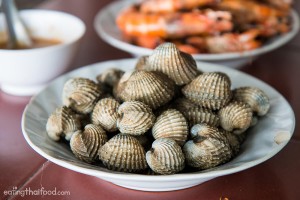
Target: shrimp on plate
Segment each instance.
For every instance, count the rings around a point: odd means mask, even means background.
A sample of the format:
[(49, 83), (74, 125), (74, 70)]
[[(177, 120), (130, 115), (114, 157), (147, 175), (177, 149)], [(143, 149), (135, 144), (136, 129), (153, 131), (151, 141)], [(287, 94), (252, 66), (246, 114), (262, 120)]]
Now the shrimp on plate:
[(141, 6), (140, 10), (144, 13), (165, 13), (176, 12), (182, 10), (188, 10), (193, 9), (198, 7), (212, 5), (217, 3), (221, 0), (149, 0), (147, 1), (143, 1), (140, 6)]
[(128, 7), (122, 10), (119, 14), (116, 21), (117, 25), (127, 40), (136, 45), (147, 48), (153, 49), (165, 42), (174, 42), (178, 48), (187, 53), (193, 54), (212, 53), (242, 52), (258, 48), (266, 41), (274, 36), (286, 33), (291, 30), (291, 22), (290, 11), (293, 0), (144, 0), (137, 4)]
[(143, 47), (153, 49), (160, 44), (167, 42), (171, 42), (175, 44), (181, 51), (191, 54), (208, 53), (225, 53), (238, 52), (242, 52), (255, 49), (261, 46), (261, 42), (256, 39), (259, 35), (259, 30), (254, 29), (241, 33), (224, 33), (223, 35), (215, 36), (206, 36), (208, 37), (194, 36), (188, 37), (183, 40), (179, 39), (167, 40), (163, 40), (158, 37), (138, 37), (132, 40), (136, 44)]
[[(220, 10), (224, 10), (228, 11), (232, 13), (235, 20), (235, 24), (241, 28), (242, 30), (249, 26), (252, 30), (255, 27), (260, 30), (261, 36), (266, 37), (270, 37), (274, 35), (288, 32), (290, 30), (289, 17), (289, 12), (284, 10), (273, 7), (267, 4), (251, 0), (247, 1), (239, 0), (222, 0), (217, 6)], [(270, 0), (267, 1), (270, 2)]]
[(277, 8), (288, 12), (290, 10), (292, 3), (293, 5), (293, 0), (259, 0), (261, 1), (272, 6)]
[(230, 13), (226, 11), (215, 11), (210, 9), (202, 10), (195, 10), (191, 12), (181, 12), (161, 14), (145, 13), (141, 13), (136, 6), (131, 6), (120, 13), (117, 18), (116, 22), (121, 31), (125, 34), (138, 37), (143, 35), (154, 36), (158, 36), (164, 38), (175, 38), (188, 36), (193, 35), (206, 35), (217, 34), (221, 32), (231, 31), (233, 27), (232, 18)]
[(257, 2), (249, 0), (246, 1), (242, 0), (222, 0), (217, 6), (219, 9), (229, 11), (236, 17), (235, 20), (242, 23), (246, 23), (254, 21), (258, 22), (262, 22), (269, 19), (269, 18), (280, 17), (286, 17), (287, 13), (283, 11), (273, 7)]

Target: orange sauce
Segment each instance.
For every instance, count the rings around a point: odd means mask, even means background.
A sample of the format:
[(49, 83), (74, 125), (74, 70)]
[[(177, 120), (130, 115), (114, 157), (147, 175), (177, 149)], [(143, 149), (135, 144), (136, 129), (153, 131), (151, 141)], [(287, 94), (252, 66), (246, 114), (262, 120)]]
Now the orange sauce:
[[(32, 46), (29, 48), (27, 48), (28, 49), (32, 49), (45, 47), (55, 45), (60, 44), (63, 42), (57, 39), (51, 39), (35, 38), (31, 38), (32, 40)], [(4, 42), (0, 42), (0, 49), (8, 49), (7, 47), (7, 43), (5, 40)], [(26, 49), (26, 48), (25, 48), (19, 47), (21, 48), (17, 48), (17, 50), (20, 49)]]

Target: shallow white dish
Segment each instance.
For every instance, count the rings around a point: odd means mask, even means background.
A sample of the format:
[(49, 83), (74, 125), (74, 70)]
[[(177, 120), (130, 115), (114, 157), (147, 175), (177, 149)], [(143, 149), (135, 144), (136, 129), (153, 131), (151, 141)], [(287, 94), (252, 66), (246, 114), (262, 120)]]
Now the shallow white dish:
[[(108, 5), (98, 12), (94, 20), (94, 26), (97, 33), (102, 39), (111, 45), (117, 48), (127, 52), (137, 57), (151, 54), (152, 50), (134, 45), (128, 42), (122, 38), (122, 35), (115, 22), (116, 18), (121, 9), (141, 0), (125, 0), (123, 1), (119, 1), (113, 2)], [(196, 60), (201, 61), (206, 61), (211, 63), (220, 64), (233, 68), (237, 68), (249, 63), (261, 55), (276, 49), (285, 44), (289, 41), (298, 33), (299, 29), (299, 17), (297, 13), (292, 9), (291, 15), (293, 24), (292, 26), (292, 30), (288, 33), (277, 37), (267, 43), (260, 48), (254, 50), (237, 53), (211, 54), (194, 54), (193, 56)]]
[(292, 109), (284, 97), (271, 87), (265, 83), (251, 76), (236, 70), (213, 64), (197, 62), (198, 67), (204, 71), (221, 71), (227, 73), (230, 77), (234, 88), (241, 86), (255, 86), (260, 88), (265, 91), (270, 98), (271, 106), (270, 112), (264, 117), (260, 119), (257, 125), (249, 130), (249, 135), (246, 141), (242, 146), (240, 154), (234, 159), (228, 163), (209, 170), (190, 173), (186, 173), (171, 175), (158, 175), (154, 176), (114, 172), (101, 166), (97, 166), (85, 163), (75, 158), (69, 148), (66, 144), (53, 141), (48, 137), (45, 128), (48, 117), (55, 108), (62, 105), (61, 99), (62, 89), (65, 82), (72, 77), (87, 77), (95, 80), (96, 75), (109, 68), (119, 68), (125, 70), (129, 70), (133, 68), (137, 59), (125, 59), (98, 63), (84, 67), (66, 74), (56, 79), (46, 88), (34, 97), (27, 106), (23, 114), (22, 121), (22, 128), (24, 137), (30, 146), (41, 155), (47, 159), (63, 167), (88, 175), (95, 176), (118, 185), (128, 188), (149, 191), (168, 191), (181, 189), (191, 187), (217, 177), (238, 172), (249, 168), (259, 164), (269, 159), (280, 151), (289, 141), (293, 133), (295, 125), (295, 117)]

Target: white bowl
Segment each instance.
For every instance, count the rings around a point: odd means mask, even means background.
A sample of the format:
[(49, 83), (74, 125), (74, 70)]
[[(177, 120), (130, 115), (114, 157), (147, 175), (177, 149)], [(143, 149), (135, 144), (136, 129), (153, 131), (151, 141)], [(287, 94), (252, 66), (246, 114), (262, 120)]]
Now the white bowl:
[[(117, 48), (127, 52), (137, 57), (151, 54), (152, 50), (147, 48), (140, 47), (132, 44), (123, 39), (122, 35), (115, 22), (120, 10), (130, 5), (134, 2), (138, 2), (138, 0), (126, 0), (120, 1), (113, 2), (109, 4), (100, 11), (97, 14), (94, 20), (94, 26), (96, 31), (101, 38), (108, 43), (113, 46)], [(292, 28), (290, 32), (286, 34), (276, 37), (270, 41), (259, 48), (254, 50), (236, 53), (210, 54), (194, 54), (193, 56), (196, 60), (200, 61), (204, 61), (212, 63), (224, 65), (228, 67), (237, 68), (249, 63), (255, 59), (259, 56), (266, 53), (278, 48), (282, 46), (292, 39), (299, 31), (299, 16), (293, 9), (291, 13), (292, 23)]]
[[(69, 14), (57, 11), (43, 10), (23, 10), (20, 14), (31, 35), (37, 38), (52, 39), (60, 40), (61, 44), (40, 48), (20, 50), (12, 50), (0, 49), (0, 88), (5, 92), (15, 95), (31, 95), (36, 93), (44, 87), (53, 79), (67, 71), (71, 64), (79, 48), (80, 39), (81, 39), (85, 32), (85, 24), (78, 18)], [(4, 15), (0, 13), (0, 41), (5, 41), (7, 37), (6, 32), (6, 25)]]
[(102, 166), (97, 166), (85, 163), (75, 158), (67, 144), (55, 142), (48, 137), (45, 129), (47, 120), (49, 116), (55, 108), (62, 105), (61, 99), (63, 84), (72, 77), (86, 77), (95, 80), (96, 75), (109, 68), (119, 68), (125, 70), (133, 69), (137, 59), (126, 59), (124, 60), (109, 61), (88, 66), (63, 75), (54, 81), (46, 88), (34, 97), (26, 107), (22, 119), (22, 128), (24, 137), (30, 146), (41, 155), (47, 159), (61, 166), (84, 174), (91, 175), (124, 187), (138, 190), (151, 191), (168, 191), (181, 189), (191, 187), (217, 177), (238, 172), (249, 168), (259, 164), (269, 159), (280, 151), (289, 141), (293, 133), (295, 125), (295, 119), (293, 111), (288, 103), (281, 94), (265, 83), (251, 76), (233, 69), (227, 68), (219, 65), (197, 62), (199, 68), (204, 71), (221, 71), (227, 73), (232, 80), (233, 88), (241, 86), (255, 86), (260, 88), (265, 91), (270, 98), (271, 108), (268, 114), (259, 120), (257, 125), (249, 129), (248, 136), (244, 144), (242, 145), (240, 154), (231, 161), (225, 164), (209, 170), (190, 173), (183, 173), (172, 175), (142, 175), (138, 174), (122, 173), (109, 170)]

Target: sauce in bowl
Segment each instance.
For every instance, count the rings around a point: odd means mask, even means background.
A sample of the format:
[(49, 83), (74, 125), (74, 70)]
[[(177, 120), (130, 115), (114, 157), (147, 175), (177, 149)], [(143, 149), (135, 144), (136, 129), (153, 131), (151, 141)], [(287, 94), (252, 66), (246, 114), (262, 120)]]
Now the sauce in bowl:
[[(55, 45), (61, 44), (63, 42), (57, 39), (52, 39), (36, 38), (31, 38), (32, 40), (32, 46), (29, 48), (25, 48), (19, 47), (16, 49), (14, 50), (28, 49), (32, 49), (45, 47)], [(0, 49), (10, 49), (7, 46), (7, 41), (0, 41)]]

